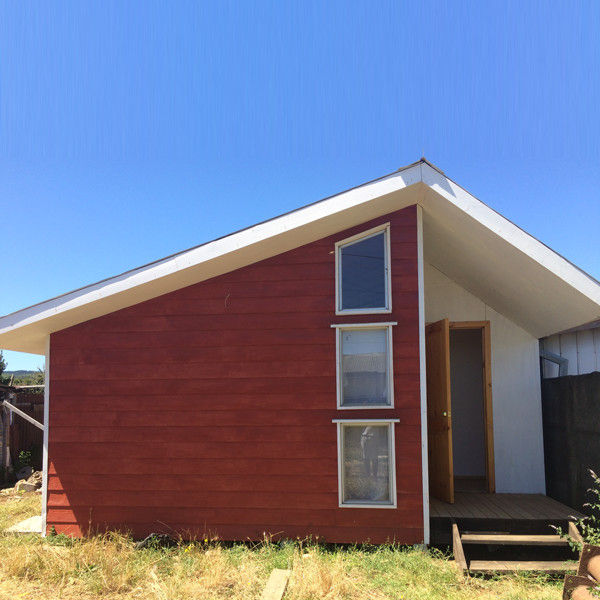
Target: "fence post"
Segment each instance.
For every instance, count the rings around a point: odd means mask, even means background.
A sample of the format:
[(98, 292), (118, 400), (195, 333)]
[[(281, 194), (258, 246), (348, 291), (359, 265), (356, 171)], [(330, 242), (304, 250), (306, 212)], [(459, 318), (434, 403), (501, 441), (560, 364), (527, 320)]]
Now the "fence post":
[(7, 473), (6, 474), (7, 463), (8, 433), (8, 418), (7, 411), (2, 404), (0, 411), (2, 442), (1, 454), (1, 458), (2, 476), (5, 482)]

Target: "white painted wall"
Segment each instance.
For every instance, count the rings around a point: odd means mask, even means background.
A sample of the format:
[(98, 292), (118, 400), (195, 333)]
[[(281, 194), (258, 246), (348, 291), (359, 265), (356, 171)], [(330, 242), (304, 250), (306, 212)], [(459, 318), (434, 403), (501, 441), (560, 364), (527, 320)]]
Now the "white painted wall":
[(427, 323), (447, 318), (453, 321), (491, 321), (492, 382), (496, 487), (497, 493), (545, 493), (545, 483), (538, 340), (450, 279), (432, 265), (426, 263), (424, 271), (425, 291), (425, 317)]
[[(577, 375), (600, 371), (600, 326), (575, 332), (553, 335), (541, 340), (541, 345), (543, 349), (568, 359), (568, 375)], [(549, 361), (543, 361), (544, 378), (558, 377), (559, 373), (558, 365)]]

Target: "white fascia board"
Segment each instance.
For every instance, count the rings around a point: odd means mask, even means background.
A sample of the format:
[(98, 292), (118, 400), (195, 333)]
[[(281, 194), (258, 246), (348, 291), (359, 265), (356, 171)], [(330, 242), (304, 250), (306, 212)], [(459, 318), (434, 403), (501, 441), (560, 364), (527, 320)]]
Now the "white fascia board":
[[(391, 174), (307, 206), (216, 240), (16, 312), (0, 318), (0, 348), (45, 354), (45, 336), (51, 333), (251, 264), (311, 242), (412, 204), (420, 203), (423, 198), (421, 182), (442, 198), (511, 245), (587, 298), (599, 306), (598, 314), (593, 314), (589, 320), (600, 315), (600, 284), (562, 257), (481, 202), (428, 163), (423, 160)], [(404, 190), (412, 186), (419, 191), (400, 197)]]
[[(294, 248), (336, 232), (334, 216), (359, 208), (373, 200), (387, 196), (420, 182), (421, 176), (420, 163), (416, 163), (389, 175), (214, 241), (46, 301), (0, 318), (0, 348), (28, 351), (43, 354), (45, 350), (45, 335), (72, 325), (169, 292)], [(229, 270), (225, 264), (220, 264), (217, 271), (211, 270), (204, 276), (196, 267), (242, 251), (248, 253), (248, 260), (234, 262)], [(78, 311), (72, 321), (62, 318), (52, 325), (52, 319), (70, 311)], [(29, 329), (21, 336), (9, 335), (24, 327)], [(114, 296), (120, 296), (119, 300), (104, 305), (103, 301)], [(77, 309), (96, 304), (95, 308), (88, 312)], [(316, 226), (320, 222), (324, 222), (322, 228)], [(309, 225), (313, 231), (305, 230)], [(42, 321), (49, 321), (42, 327)], [(367, 217), (374, 218), (376, 213)], [(336, 230), (345, 229), (345, 225)], [(20, 343), (20, 337), (26, 341)]]
[(430, 165), (424, 162), (422, 166), (422, 182), (445, 199), (494, 233), (567, 283), (579, 292), (594, 302), (600, 305), (600, 283), (550, 248), (523, 230), (479, 200)]

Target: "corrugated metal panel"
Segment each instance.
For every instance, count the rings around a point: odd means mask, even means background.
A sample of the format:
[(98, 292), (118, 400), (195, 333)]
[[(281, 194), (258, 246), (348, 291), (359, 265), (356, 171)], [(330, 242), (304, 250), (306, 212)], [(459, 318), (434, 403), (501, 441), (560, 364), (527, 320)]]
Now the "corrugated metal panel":
[(577, 345), (578, 367), (578, 373), (580, 374), (592, 372), (596, 370), (596, 350), (594, 346), (594, 337), (593, 330), (585, 330), (577, 333)]
[[(541, 345), (545, 351), (558, 355), (560, 355), (560, 336), (552, 336), (543, 340)], [(559, 366), (555, 363), (546, 360), (543, 362), (544, 376), (546, 378), (559, 377)]]

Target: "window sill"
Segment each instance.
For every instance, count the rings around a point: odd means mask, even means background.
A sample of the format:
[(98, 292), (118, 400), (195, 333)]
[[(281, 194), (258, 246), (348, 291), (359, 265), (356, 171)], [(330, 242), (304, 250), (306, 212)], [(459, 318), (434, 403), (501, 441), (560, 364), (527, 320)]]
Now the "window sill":
[(378, 309), (336, 309), (335, 314), (340, 316), (347, 315), (359, 315), (382, 314), (391, 314), (392, 310), (391, 308), (382, 308)]
[(365, 504), (355, 503), (357, 504), (351, 503), (340, 503), (338, 508), (358, 508), (365, 509), (363, 508), (374, 509), (396, 509), (398, 505), (394, 504)]
[(390, 410), (394, 409), (393, 403), (392, 405), (358, 405), (348, 406), (338, 405), (336, 409), (340, 410), (386, 410), (384, 409)]

